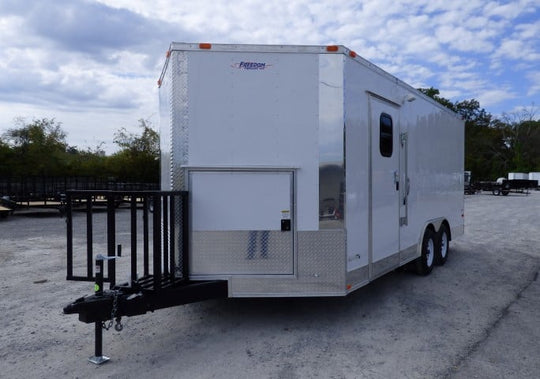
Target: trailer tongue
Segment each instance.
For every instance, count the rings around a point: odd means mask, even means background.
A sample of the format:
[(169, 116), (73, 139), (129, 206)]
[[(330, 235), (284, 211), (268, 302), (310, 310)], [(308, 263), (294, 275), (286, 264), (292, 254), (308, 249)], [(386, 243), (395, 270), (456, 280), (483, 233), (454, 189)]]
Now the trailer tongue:
[[(67, 207), (67, 280), (86, 281), (95, 282), (93, 295), (82, 297), (64, 307), (64, 314), (78, 314), (80, 322), (95, 323), (95, 355), (90, 357), (90, 361), (97, 364), (105, 363), (109, 359), (102, 354), (102, 329), (108, 330), (114, 323), (117, 331), (122, 330), (121, 318), (145, 314), (159, 309), (211, 299), (227, 297), (227, 282), (223, 280), (190, 281), (187, 276), (189, 257), (186, 253), (188, 224), (187, 211), (187, 192), (177, 192), (141, 191), (137, 192), (105, 191), (68, 191), (66, 201)], [(131, 273), (129, 282), (116, 285), (117, 268), (116, 259), (121, 257), (121, 245), (116, 245), (116, 219), (119, 202), (128, 202), (130, 211), (130, 235), (131, 249), (129, 269)], [(87, 244), (86, 259), (86, 272), (83, 276), (74, 274), (74, 250), (73, 246), (74, 232), (74, 208), (82, 209), (86, 214), (85, 223)], [(107, 256), (97, 254), (93, 263), (94, 221), (93, 205), (96, 198), (104, 199), (107, 205), (106, 225)], [(108, 290), (103, 289), (105, 281), (111, 285)], [(179, 215), (183, 216), (180, 223), (174, 224)], [(142, 226), (142, 241), (137, 237)], [(141, 265), (143, 275), (139, 278), (138, 273)], [(142, 252), (137, 248), (142, 243)]]

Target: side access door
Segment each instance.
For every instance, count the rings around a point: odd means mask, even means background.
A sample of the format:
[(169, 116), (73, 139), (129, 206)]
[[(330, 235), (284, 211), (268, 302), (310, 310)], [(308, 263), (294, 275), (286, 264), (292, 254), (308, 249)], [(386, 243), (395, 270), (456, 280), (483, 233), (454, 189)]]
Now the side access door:
[(224, 170), (210, 170), (192, 170), (189, 175), (190, 211), (190, 276), (269, 275), (292, 275), (294, 271), (294, 208), (293, 204), (294, 184), (294, 171), (253, 170), (249, 169)]
[(370, 254), (370, 278), (374, 278), (385, 273), (399, 264), (400, 197), (400, 139), (399, 116), (399, 105), (374, 94), (369, 94), (371, 145), (371, 182), (370, 191), (371, 195), (370, 220), (371, 233)]

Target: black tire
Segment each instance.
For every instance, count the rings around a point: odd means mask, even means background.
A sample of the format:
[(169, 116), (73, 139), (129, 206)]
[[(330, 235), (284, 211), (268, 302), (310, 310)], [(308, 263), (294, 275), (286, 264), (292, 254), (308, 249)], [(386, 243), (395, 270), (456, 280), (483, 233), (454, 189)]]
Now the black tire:
[(510, 192), (511, 188), (509, 183), (507, 182), (505, 183), (504, 183), (501, 189), (501, 192), (503, 196), (507, 196)]
[(436, 242), (435, 265), (444, 265), (447, 259), (449, 251), (449, 241), (450, 241), (448, 229), (446, 225), (442, 224), (437, 234)]
[(430, 274), (432, 270), (434, 265), (436, 248), (436, 236), (433, 230), (429, 229), (425, 230), (422, 242), (421, 252), (421, 256), (416, 260), (416, 274), (424, 276)]

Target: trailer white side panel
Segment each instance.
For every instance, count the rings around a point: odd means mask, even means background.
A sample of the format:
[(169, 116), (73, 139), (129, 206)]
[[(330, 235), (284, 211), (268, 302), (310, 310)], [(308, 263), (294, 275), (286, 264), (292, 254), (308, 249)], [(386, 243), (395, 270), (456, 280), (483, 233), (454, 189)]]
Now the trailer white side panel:
[(416, 233), (429, 221), (439, 218), (443, 218), (449, 221), (453, 239), (463, 233), (464, 217), (463, 219), (464, 205), (463, 187), (464, 133), (462, 121), (446, 112), (435, 110), (428, 102), (418, 102), (415, 111), (416, 116), (409, 135), (409, 149), (414, 152), (410, 156), (411, 192), (410, 200), (411, 212), (415, 214), (414, 223), (410, 225), (411, 234)]
[(344, 68), (345, 82), (344, 95), (346, 142), (346, 152), (347, 156), (346, 163), (346, 213), (347, 247), (347, 272), (356, 272), (347, 283), (357, 284), (367, 281), (368, 277), (367, 269), (369, 261), (369, 225), (368, 221), (370, 204), (369, 177), (370, 158), (369, 145), (368, 95), (364, 86), (367, 80), (364, 66), (342, 56), (345, 61)]

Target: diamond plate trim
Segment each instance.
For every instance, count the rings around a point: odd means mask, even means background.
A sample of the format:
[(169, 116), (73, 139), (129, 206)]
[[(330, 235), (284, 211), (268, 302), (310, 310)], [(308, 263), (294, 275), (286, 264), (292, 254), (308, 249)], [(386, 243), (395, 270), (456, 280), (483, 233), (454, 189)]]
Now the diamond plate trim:
[(191, 240), (190, 271), (191, 275), (220, 275), (239, 274), (244, 275), (249, 274), (268, 275), (293, 275), (293, 233), (277, 231), (202, 231), (191, 233)]
[(172, 76), (171, 91), (171, 106), (172, 110), (171, 121), (171, 144), (172, 148), (171, 157), (171, 164), (172, 186), (173, 190), (186, 190), (184, 174), (181, 165), (187, 165), (189, 160), (189, 113), (188, 90), (188, 58), (186, 52), (174, 51), (171, 56), (172, 66), (170, 71)]
[[(170, 106), (170, 145), (170, 183), (173, 191), (186, 190), (186, 183), (182, 166), (188, 163), (189, 155), (189, 114), (188, 91), (188, 60), (186, 52), (176, 51), (172, 51), (170, 59), (170, 64), (165, 82), (170, 84), (169, 102)], [(182, 205), (179, 197), (175, 202), (174, 217), (174, 230), (176, 238), (175, 249), (174, 253), (177, 260), (176, 273), (181, 274), (184, 263), (182, 257), (182, 233), (184, 222)]]
[(345, 284), (346, 274), (346, 234), (344, 230), (326, 230), (322, 231), (310, 231), (298, 232), (298, 256), (297, 273), (296, 277), (287, 278), (255, 277), (241, 277), (233, 276), (230, 280), (232, 297), (253, 297), (258, 296), (262, 297), (283, 296), (340, 296), (346, 294)]

